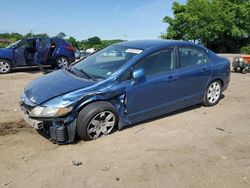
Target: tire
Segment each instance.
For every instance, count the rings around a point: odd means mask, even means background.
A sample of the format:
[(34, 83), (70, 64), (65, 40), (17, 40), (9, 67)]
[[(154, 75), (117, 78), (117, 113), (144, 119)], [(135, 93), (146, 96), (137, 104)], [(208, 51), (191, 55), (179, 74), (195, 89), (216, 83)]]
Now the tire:
[(232, 70), (234, 71), (232, 72), (237, 72), (237, 68), (235, 67), (234, 66)]
[(11, 72), (12, 68), (12, 63), (11, 65), (10, 61), (4, 59), (0, 59), (0, 74), (6, 74), (10, 72)]
[(59, 57), (55, 60), (55, 66), (59, 69), (60, 69), (67, 67), (69, 65), (69, 61), (67, 57), (61, 56)]
[(248, 67), (246, 67), (242, 69), (242, 73), (245, 74), (248, 72)]
[(88, 141), (96, 139), (103, 135), (106, 135), (111, 133), (117, 125), (118, 121), (118, 116), (116, 112), (116, 110), (113, 105), (108, 102), (104, 101), (99, 101), (90, 104), (83, 108), (80, 112), (77, 119), (77, 133), (80, 138), (85, 141)]
[(222, 90), (222, 85), (220, 81), (218, 80), (214, 80), (216, 81), (211, 82), (207, 88), (204, 95), (202, 104), (205, 106), (213, 106), (217, 104), (218, 104), (219, 101), (221, 96)]

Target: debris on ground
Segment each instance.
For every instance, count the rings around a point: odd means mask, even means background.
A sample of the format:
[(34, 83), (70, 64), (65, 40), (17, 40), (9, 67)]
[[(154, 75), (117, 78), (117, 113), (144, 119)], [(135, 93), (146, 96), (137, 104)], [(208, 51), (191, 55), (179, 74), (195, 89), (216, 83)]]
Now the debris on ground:
[(7, 182), (3, 184), (2, 183), (2, 187), (9, 185), (11, 182), (12, 184), (12, 180), (11, 180)]
[(78, 166), (82, 165), (82, 162), (80, 161), (73, 160), (72, 163), (74, 166)]
[(29, 160), (25, 157), (23, 157), (21, 158), (25, 161)]
[(242, 179), (243, 183), (247, 183), (247, 177), (243, 177)]
[(0, 125), (0, 136), (3, 136), (9, 134), (14, 134), (18, 132), (19, 132), (25, 128), (27, 129), (27, 128), (32, 130), (31, 126), (27, 125), (27, 124), (24, 120), (20, 120), (17, 122), (1, 122)]
[(141, 131), (144, 130), (144, 127), (140, 129), (135, 132), (135, 134), (136, 134)]
[(115, 181), (119, 181), (122, 180), (118, 177), (114, 178), (117, 180)]
[(108, 165), (107, 165), (103, 167), (102, 170), (102, 171), (106, 171), (110, 170), (110, 166)]
[(221, 128), (219, 128), (217, 127), (216, 129), (224, 132), (225, 130)]

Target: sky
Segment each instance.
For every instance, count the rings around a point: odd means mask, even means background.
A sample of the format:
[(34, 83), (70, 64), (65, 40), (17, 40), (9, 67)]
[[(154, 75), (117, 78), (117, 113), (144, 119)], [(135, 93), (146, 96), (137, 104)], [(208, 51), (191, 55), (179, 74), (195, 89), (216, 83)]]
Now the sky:
[[(167, 24), (162, 21), (165, 16), (172, 16), (172, 4), (174, 0), (91, 0), (0, 0), (0, 5), (1, 9), (0, 14), (0, 33), (9, 32), (19, 32), (17, 33), (25, 34), (31, 31), (34, 33), (46, 33), (53, 37), (60, 32), (64, 32), (67, 36), (67, 37), (72, 36), (79, 40), (83, 40), (96, 35), (102, 39), (124, 39), (128, 40), (143, 39), (153, 39), (157, 38), (166, 31)], [(187, 0), (175, 0), (178, 2), (184, 4)]]

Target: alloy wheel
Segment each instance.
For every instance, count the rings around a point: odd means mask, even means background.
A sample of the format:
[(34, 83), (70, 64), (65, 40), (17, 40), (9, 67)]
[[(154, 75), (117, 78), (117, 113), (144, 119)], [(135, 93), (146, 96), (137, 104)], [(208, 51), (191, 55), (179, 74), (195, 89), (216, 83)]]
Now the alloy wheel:
[(67, 67), (68, 66), (68, 62), (67, 58), (63, 57), (59, 57), (56, 62), (59, 69), (60, 68), (61, 69)]
[(221, 92), (221, 87), (220, 82), (219, 84), (216, 80), (216, 82), (214, 82), (210, 85), (208, 89), (207, 96), (208, 101), (212, 104), (216, 103), (219, 99)]
[(106, 135), (110, 133), (113, 129), (115, 125), (116, 119), (116, 118), (113, 112), (109, 111), (104, 111), (99, 113), (90, 121), (90, 122), (87, 127), (87, 133), (90, 138), (95, 139), (96, 139), (102, 135)]
[(9, 72), (11, 67), (10, 66), (8, 62), (4, 60), (0, 60), (0, 73), (5, 73)]

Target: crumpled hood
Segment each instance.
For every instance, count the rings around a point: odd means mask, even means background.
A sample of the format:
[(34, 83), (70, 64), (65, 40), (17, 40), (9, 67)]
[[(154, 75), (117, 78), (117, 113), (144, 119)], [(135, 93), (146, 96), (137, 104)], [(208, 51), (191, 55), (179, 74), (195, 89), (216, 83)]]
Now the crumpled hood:
[(36, 104), (40, 104), (50, 99), (79, 89), (88, 87), (94, 85), (96, 82), (89, 80), (77, 77), (68, 72), (64, 70), (59, 70), (52, 73), (50, 73), (37, 79), (33, 81), (26, 87), (24, 92), (25, 92), (26, 97), (32, 102)]

